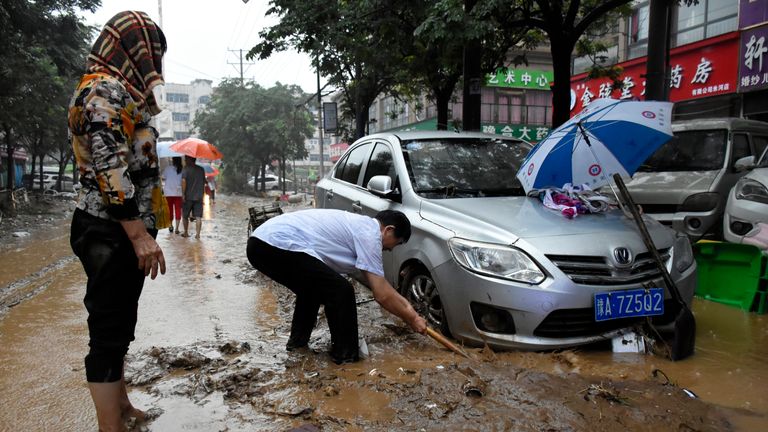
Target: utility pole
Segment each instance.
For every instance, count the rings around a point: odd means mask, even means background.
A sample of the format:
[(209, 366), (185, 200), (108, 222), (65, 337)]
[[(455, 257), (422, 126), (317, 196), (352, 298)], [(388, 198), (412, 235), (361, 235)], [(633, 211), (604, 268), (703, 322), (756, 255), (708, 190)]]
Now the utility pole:
[[(239, 61), (234, 63), (230, 62), (226, 62), (229, 64), (235, 66), (239, 65), (239, 71), (241, 86), (244, 86), (244, 66), (250, 66), (255, 63), (251, 63), (243, 62), (243, 49), (235, 50), (229, 49), (228, 51), (238, 54), (239, 52)], [(235, 70), (238, 70), (237, 66)]]
[[(323, 139), (323, 131), (322, 112), (321, 91), (320, 82), (320, 78), (319, 65), (317, 68), (317, 96), (318, 118), (319, 145), (320, 167), (319, 174), (319, 178), (324, 178), (324, 162)], [(318, 66), (319, 64), (319, 58), (318, 60)]]
[[(463, 60), (463, 93), (462, 120), (463, 130), (468, 131), (480, 131), (481, 127), (481, 97), (482, 75), (480, 65), (482, 58), (482, 45), (480, 40), (476, 39), (465, 41)], [(476, 5), (477, 0), (464, 0), (465, 10), (465, 14), (469, 14)]]

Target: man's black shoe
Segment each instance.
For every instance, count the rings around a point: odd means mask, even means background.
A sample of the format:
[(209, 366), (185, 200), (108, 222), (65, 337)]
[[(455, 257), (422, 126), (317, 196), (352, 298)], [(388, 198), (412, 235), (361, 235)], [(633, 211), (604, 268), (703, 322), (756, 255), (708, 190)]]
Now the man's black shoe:
[(339, 350), (339, 352), (332, 350), (330, 353), (332, 360), (338, 365), (349, 363), (353, 363), (359, 361), (359, 351), (357, 347), (353, 350)]

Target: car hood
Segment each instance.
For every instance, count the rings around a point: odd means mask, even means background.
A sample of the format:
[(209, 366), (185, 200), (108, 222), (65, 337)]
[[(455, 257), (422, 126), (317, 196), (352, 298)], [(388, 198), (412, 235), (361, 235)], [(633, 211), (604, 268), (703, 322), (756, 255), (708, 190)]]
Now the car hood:
[(678, 205), (683, 203), (687, 197), (695, 194), (709, 191), (719, 171), (683, 171), (679, 172), (636, 172), (632, 180), (627, 183), (627, 188), (637, 204), (671, 204)]
[[(422, 218), (453, 231), (456, 236), (469, 239), (496, 243), (513, 244), (519, 239), (523, 239), (533, 244), (538, 243), (536, 239), (557, 237), (567, 241), (581, 241), (580, 237), (593, 242), (599, 239), (608, 240), (625, 239), (634, 243), (640, 241), (639, 231), (635, 223), (618, 210), (597, 214), (580, 215), (572, 219), (568, 219), (559, 212), (545, 207), (537, 198), (525, 197), (497, 197), (492, 198), (482, 198), (423, 200), (420, 211)], [(648, 217), (643, 218), (657, 247), (668, 247), (672, 241), (671, 231)]]

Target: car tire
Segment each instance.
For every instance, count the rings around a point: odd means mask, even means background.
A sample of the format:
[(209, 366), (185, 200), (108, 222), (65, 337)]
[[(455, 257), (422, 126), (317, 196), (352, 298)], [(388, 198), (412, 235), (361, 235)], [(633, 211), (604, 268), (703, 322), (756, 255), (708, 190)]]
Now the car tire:
[(400, 292), (411, 304), (417, 312), (427, 320), (428, 324), (439, 329), (442, 334), (449, 337), (452, 337), (447, 321), (437, 286), (428, 271), (420, 267), (412, 268), (406, 269), (400, 288)]

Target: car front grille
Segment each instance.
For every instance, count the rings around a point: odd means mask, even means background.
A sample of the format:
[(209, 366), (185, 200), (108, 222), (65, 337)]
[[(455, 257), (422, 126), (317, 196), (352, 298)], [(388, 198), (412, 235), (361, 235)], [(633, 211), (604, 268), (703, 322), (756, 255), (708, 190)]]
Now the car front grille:
[[(596, 256), (552, 255), (546, 256), (573, 281), (578, 284), (593, 285), (637, 285), (652, 281), (661, 277), (661, 273), (649, 252), (645, 252), (637, 255), (632, 265), (626, 268), (619, 268), (611, 265), (606, 257)], [(666, 262), (670, 257), (670, 248), (658, 250), (663, 262)]]
[[(580, 337), (599, 335), (611, 331), (629, 327), (644, 322), (645, 317), (626, 318), (602, 321), (595, 321), (595, 315), (594, 308), (583, 308), (579, 309), (562, 309), (551, 312), (534, 331), (534, 335), (538, 337), (555, 338)], [(655, 325), (664, 325), (672, 322), (680, 310), (679, 303), (669, 298), (664, 304), (665, 311), (663, 315), (651, 317), (651, 322)]]

